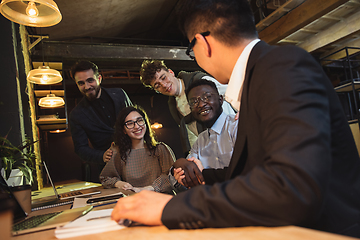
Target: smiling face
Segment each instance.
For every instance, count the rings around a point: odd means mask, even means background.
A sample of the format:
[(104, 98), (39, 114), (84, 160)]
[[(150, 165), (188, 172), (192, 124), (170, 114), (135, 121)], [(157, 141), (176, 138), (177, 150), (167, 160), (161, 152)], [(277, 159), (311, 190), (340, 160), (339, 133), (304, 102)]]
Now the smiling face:
[(94, 70), (90, 69), (84, 71), (76, 72), (74, 78), (79, 90), (82, 94), (84, 96), (90, 101), (100, 97), (100, 93), (101, 89), (100, 85), (101, 81), (102, 80), (101, 75), (96, 76), (93, 71)]
[(142, 140), (144, 137), (146, 130), (146, 126), (144, 118), (136, 111), (131, 111), (125, 119), (124, 131), (130, 138), (132, 142)]
[(222, 112), (222, 107), (223, 99), (211, 86), (207, 85), (200, 85), (191, 89), (188, 95), (188, 99), (189, 103), (196, 102), (192, 107), (190, 103), (192, 114), (196, 120), (205, 124), (209, 128), (214, 124)]
[(153, 81), (150, 84), (156, 91), (164, 95), (170, 96), (174, 96), (178, 94), (180, 86), (179, 85), (179, 81), (175, 76), (174, 72), (170, 69), (167, 71), (163, 69), (159, 70), (161, 71), (155, 73)]

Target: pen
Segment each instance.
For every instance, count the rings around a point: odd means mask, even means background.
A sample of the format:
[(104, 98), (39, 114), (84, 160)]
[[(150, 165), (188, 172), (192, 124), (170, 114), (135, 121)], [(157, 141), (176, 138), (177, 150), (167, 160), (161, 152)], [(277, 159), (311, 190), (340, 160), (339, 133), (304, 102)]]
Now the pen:
[(103, 216), (91, 218), (87, 219), (87, 221), (95, 220), (100, 219), (112, 217), (109, 215), (105, 216)]
[(122, 225), (128, 227), (134, 226), (138, 226), (143, 225), (139, 223), (131, 220), (129, 219), (122, 219), (117, 223), (120, 225)]

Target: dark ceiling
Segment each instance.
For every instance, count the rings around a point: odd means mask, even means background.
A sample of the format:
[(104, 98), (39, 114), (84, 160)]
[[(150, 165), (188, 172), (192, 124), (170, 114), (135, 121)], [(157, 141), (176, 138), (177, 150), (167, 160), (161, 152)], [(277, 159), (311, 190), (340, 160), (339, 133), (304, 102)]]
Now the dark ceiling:
[(55, 0), (62, 14), (62, 21), (58, 24), (54, 26), (40, 29), (36, 28), (32, 30), (39, 34), (41, 29), (42, 34), (48, 35), (51, 41), (85, 42), (104, 43), (138, 44), (179, 45), (184, 39), (176, 27), (176, 22), (174, 10), (179, 0), (78, 0), (74, 1), (66, 0)]
[[(138, 76), (141, 63), (144, 59), (162, 59), (175, 72), (182, 70), (192, 71), (200, 69), (195, 62), (191, 60), (184, 54), (188, 41), (177, 28), (175, 10), (180, 0), (55, 0), (62, 14), (62, 21), (55, 26), (43, 28), (27, 28), (30, 36), (35, 35), (43, 35), (47, 36), (30, 51), (33, 67), (42, 62), (59, 63), (57, 68), (63, 72), (67, 90), (77, 91), (68, 73), (71, 66), (80, 59), (85, 59), (95, 62), (106, 76), (103, 85), (114, 86), (121, 86), (134, 94), (149, 93), (146, 89), (142, 88)], [(254, 13), (260, 38), (270, 44), (295, 44), (317, 56), (325, 55), (344, 46), (358, 45), (359, 37), (360, 0), (250, 0)], [(37, 38), (30, 37), (33, 43)]]

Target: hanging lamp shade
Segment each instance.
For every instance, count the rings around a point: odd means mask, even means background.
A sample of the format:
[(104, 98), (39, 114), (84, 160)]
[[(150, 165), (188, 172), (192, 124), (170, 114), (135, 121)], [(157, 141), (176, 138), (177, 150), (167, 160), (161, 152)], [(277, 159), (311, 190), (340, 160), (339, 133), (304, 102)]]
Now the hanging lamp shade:
[(40, 99), (39, 102), (39, 106), (47, 108), (53, 108), (63, 106), (65, 103), (64, 99), (60, 97), (55, 96), (55, 94), (48, 94), (47, 96)]
[(55, 25), (61, 21), (62, 16), (55, 2), (51, 0), (28, 0), (30, 1), (22, 0), (2, 0), (0, 7), (0, 11), (3, 16), (12, 21), (24, 25), (34, 27), (47, 27)]
[(38, 69), (34, 69), (29, 72), (27, 76), (27, 80), (32, 83), (44, 85), (55, 84), (61, 82), (63, 79), (59, 71), (52, 69), (51, 70), (49, 66), (39, 66), (39, 68)]

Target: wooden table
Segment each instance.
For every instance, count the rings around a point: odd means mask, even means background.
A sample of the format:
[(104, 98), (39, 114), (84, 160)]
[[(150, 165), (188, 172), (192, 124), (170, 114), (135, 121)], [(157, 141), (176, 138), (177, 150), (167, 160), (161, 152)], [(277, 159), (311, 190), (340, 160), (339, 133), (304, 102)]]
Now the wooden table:
[[(166, 240), (177, 239), (185, 240), (189, 239), (200, 240), (261, 240), (338, 240), (357, 239), (339, 235), (298, 227), (294, 226), (276, 227), (251, 227), (231, 228), (213, 229), (213, 228), (193, 230), (170, 230), (163, 226), (158, 226), (154, 227), (148, 226), (136, 226), (114, 231), (97, 234), (87, 235), (66, 239), (73, 240), (113, 240), (111, 239), (122, 240)], [(55, 240), (55, 229), (23, 235), (14, 236), (10, 239), (15, 240)], [(69, 205), (37, 211), (30, 214), (37, 214), (68, 209)], [(101, 189), (101, 195), (112, 193), (120, 191), (119, 189)], [(98, 210), (106, 208), (112, 208), (115, 204), (94, 208), (94, 210)], [(121, 191), (125, 194), (132, 194), (131, 192), (125, 191)]]
[[(66, 238), (70, 240), (119, 240), (165, 240), (178, 239), (185, 240), (189, 239), (202, 240), (233, 240), (282, 240), (344, 240), (357, 239), (339, 235), (292, 226), (266, 228), (268, 227), (250, 227), (234, 228), (212, 229), (186, 230), (169, 230), (163, 226), (158, 226), (154, 227), (132, 227), (120, 230), (71, 238)], [(46, 231), (12, 237), (12, 240), (53, 240), (57, 239), (54, 233), (55, 229)]]

